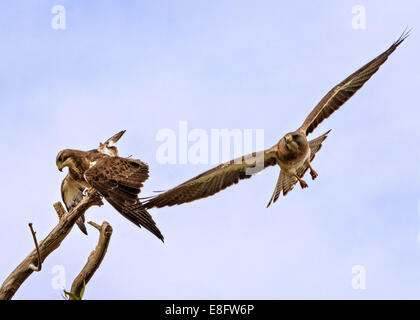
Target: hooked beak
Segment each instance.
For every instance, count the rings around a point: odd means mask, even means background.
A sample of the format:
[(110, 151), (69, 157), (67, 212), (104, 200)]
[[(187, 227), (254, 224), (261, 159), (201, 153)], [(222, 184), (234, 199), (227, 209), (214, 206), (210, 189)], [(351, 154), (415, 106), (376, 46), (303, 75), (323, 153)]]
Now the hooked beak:
[(292, 142), (293, 140), (291, 136), (289, 135), (285, 137), (286, 143), (288, 144)]

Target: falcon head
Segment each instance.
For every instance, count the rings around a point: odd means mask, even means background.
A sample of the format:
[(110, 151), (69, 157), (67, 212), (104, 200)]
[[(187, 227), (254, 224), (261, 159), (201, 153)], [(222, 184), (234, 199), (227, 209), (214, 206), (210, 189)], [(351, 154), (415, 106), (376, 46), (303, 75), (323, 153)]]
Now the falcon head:
[(288, 150), (293, 151), (298, 151), (301, 147), (305, 145), (305, 139), (302, 135), (295, 132), (291, 133), (286, 134), (284, 138), (285, 144)]
[(74, 163), (74, 161), (72, 157), (73, 155), (73, 151), (68, 149), (66, 149), (59, 152), (56, 159), (56, 164), (59, 171), (62, 171), (63, 168), (67, 166), (72, 166)]

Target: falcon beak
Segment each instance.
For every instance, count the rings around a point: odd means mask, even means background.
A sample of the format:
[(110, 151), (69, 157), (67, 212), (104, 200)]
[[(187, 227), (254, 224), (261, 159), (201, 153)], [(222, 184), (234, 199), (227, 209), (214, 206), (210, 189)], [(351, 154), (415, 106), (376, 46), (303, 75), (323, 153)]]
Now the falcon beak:
[(62, 172), (62, 168), (57, 169), (61, 172)]
[(293, 140), (291, 136), (289, 135), (288, 135), (285, 137), (286, 143), (291, 143)]

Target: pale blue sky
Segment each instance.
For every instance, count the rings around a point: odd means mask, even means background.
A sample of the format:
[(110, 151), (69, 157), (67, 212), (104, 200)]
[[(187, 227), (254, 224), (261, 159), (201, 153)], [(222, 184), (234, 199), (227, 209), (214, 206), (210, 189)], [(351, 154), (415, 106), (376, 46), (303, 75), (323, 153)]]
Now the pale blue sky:
[[(121, 154), (141, 159), (150, 165), (150, 176), (141, 195), (172, 187), (211, 167), (207, 165), (161, 165), (156, 159), (156, 133), (163, 128), (177, 129), (179, 120), (187, 120), (190, 128), (215, 129), (264, 129), (266, 146), (274, 145), (286, 132), (296, 129), (319, 100), (331, 87), (387, 48), (406, 27), (414, 27), (412, 33), (371, 80), (342, 108), (319, 127), (312, 137), (333, 129), (313, 164), (320, 175), (316, 181), (306, 177), (310, 189), (297, 188), (269, 208), (265, 208), (277, 180), (278, 168), (270, 168), (252, 178), (209, 198), (180, 206), (150, 210), (167, 241), (163, 244), (148, 232), (139, 229), (123, 218), (109, 205), (88, 211), (87, 220), (109, 221), (114, 229), (109, 251), (100, 269), (89, 284), (85, 295), (87, 299), (190, 299), (375, 298), (420, 298), (420, 251), (419, 142), (420, 136), (418, 94), (420, 79), (418, 60), (420, 45), (418, 40), (420, 3), (415, 1), (243, 1), (81, 1), (1, 1), (0, 6), (0, 35), (2, 42), (0, 53), (0, 121), (2, 178), (0, 212), (1, 282), (34, 247), (27, 223), (32, 221), (40, 239), (44, 238), (58, 221), (51, 205), (60, 199), (60, 184), (64, 176), (55, 166), (56, 153), (63, 148), (90, 149), (121, 129), (127, 130), (119, 145)], [(97, 232), (89, 226), (89, 237), (74, 229), (59, 249), (48, 257), (41, 273), (33, 274), (15, 295), (16, 299), (61, 299), (61, 292), (51, 287), (53, 266), (65, 266), (68, 289), (96, 244)], [(58, 4), (66, 6), (67, 30), (51, 29), (51, 8)], [(363, 265), (366, 269), (366, 290), (354, 290), (351, 285), (353, 265)], [(366, 30), (352, 29), (352, 7), (359, 4), (366, 7)]]

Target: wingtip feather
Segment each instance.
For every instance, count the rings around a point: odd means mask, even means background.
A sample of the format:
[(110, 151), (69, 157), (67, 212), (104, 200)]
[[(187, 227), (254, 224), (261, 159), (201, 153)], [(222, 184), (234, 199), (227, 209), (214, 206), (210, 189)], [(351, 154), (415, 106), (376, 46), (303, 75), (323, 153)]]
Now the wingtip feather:
[(394, 43), (394, 44), (391, 46), (395, 48), (399, 46), (404, 40), (410, 36), (410, 33), (413, 28), (413, 27), (410, 28), (406, 27), (403, 32), (400, 36)]

